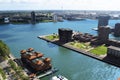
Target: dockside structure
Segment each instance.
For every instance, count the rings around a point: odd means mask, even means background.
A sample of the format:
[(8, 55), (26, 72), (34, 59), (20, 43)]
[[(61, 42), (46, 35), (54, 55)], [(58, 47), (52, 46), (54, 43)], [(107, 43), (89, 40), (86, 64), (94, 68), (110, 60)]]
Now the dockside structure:
[(25, 64), (26, 64), (36, 72), (39, 71), (44, 71), (50, 69), (51, 69), (52, 65), (51, 67), (51, 60), (52, 59), (43, 57), (43, 54), (39, 52), (34, 51), (34, 49), (32, 48), (27, 49), (29, 50), (22, 50), (20, 51), (21, 55), (21, 59), (24, 65)]

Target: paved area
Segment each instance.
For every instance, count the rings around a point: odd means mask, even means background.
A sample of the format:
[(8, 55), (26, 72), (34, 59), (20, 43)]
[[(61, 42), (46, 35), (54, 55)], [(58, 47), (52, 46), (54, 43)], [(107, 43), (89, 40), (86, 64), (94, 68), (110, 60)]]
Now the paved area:
[(4, 62), (3, 60), (0, 64), (0, 67), (3, 69), (7, 67), (9, 67), (8, 62), (6, 59)]
[(0, 74), (0, 80), (3, 80), (2, 76)]

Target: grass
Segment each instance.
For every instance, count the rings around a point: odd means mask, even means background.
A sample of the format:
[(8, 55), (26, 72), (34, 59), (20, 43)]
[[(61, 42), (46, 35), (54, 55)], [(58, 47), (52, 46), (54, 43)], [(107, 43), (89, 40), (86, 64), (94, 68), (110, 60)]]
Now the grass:
[(105, 55), (107, 52), (107, 47), (104, 45), (100, 45), (102, 46), (99, 46), (89, 51), (92, 53), (96, 55)]
[(83, 43), (76, 41), (72, 42), (69, 43), (69, 44), (74, 47), (80, 49), (84, 49), (85, 50), (91, 48), (90, 43)]
[(45, 36), (46, 39), (53, 40), (59, 39), (59, 36), (56, 34), (51, 34), (53, 35)]
[[(99, 46), (93, 49), (91, 48), (93, 47), (91, 47), (89, 42), (87, 43), (80, 42), (76, 41), (72, 42), (70, 42), (69, 45), (71, 45), (73, 47), (84, 50), (87, 50), (91, 53), (97, 55), (105, 55), (107, 52), (107, 47), (104, 45)], [(88, 50), (91, 49), (90, 51)]]

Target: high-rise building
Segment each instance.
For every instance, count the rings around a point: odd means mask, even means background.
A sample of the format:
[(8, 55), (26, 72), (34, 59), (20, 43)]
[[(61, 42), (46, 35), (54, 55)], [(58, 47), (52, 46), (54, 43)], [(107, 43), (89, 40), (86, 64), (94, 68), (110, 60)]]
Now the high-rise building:
[(36, 19), (35, 12), (33, 10), (31, 13), (31, 23), (34, 24), (36, 23)]
[(98, 28), (102, 26), (107, 26), (108, 25), (108, 21), (110, 17), (111, 16), (99, 16), (98, 19)]
[(116, 23), (115, 25), (114, 32), (114, 36), (119, 37), (120, 37), (120, 23)]
[(8, 24), (10, 22), (9, 17), (0, 17), (0, 24)]
[(0, 24), (3, 24), (4, 22), (4, 18), (2, 17), (0, 17)]
[(74, 32), (70, 29), (60, 28), (58, 31), (59, 37), (59, 41), (64, 43), (68, 42), (72, 40), (72, 32)]
[(54, 14), (53, 17), (53, 22), (57, 22), (58, 20), (58, 18), (56, 14)]
[(104, 27), (99, 27), (98, 32), (98, 39), (100, 44), (104, 44), (108, 42), (109, 37), (110, 29), (111, 28), (107, 27), (102, 26)]

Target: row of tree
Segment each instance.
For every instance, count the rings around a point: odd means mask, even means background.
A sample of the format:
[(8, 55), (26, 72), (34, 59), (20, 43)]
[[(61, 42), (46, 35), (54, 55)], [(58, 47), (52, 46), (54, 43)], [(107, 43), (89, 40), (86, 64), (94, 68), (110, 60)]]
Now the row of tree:
[[(23, 70), (21, 66), (17, 66), (13, 60), (9, 59), (8, 58), (8, 62), (11, 67), (15, 72), (16, 73), (17, 73), (15, 77), (17, 80), (19, 79), (20, 80), (29, 80), (28, 76), (26, 76), (23, 74)], [(0, 57), (1, 57), (5, 59), (7, 57), (9, 57), (10, 51), (9, 47), (1, 40), (0, 41)], [(6, 78), (6, 74), (5, 74), (3, 69), (0, 68), (0, 73), (4, 79)]]
[[(10, 53), (10, 50), (8, 46), (1, 40), (0, 41), (0, 62), (4, 60), (6, 56), (7, 57), (8, 57)], [(3, 69), (0, 67), (0, 74), (4, 80), (5, 78), (6, 80), (6, 75)]]
[(15, 73), (16, 77), (15, 75), (16, 80), (20, 80), (18, 79), (23, 80), (29, 80), (29, 79), (25, 74), (24, 76), (22, 67), (16, 65), (13, 60), (9, 59), (11, 60), (8, 61), (13, 70), (14, 70), (16, 74)]
[(8, 46), (1, 40), (0, 41), (0, 56), (5, 57), (5, 56), (9, 56), (10, 52), (10, 50)]

